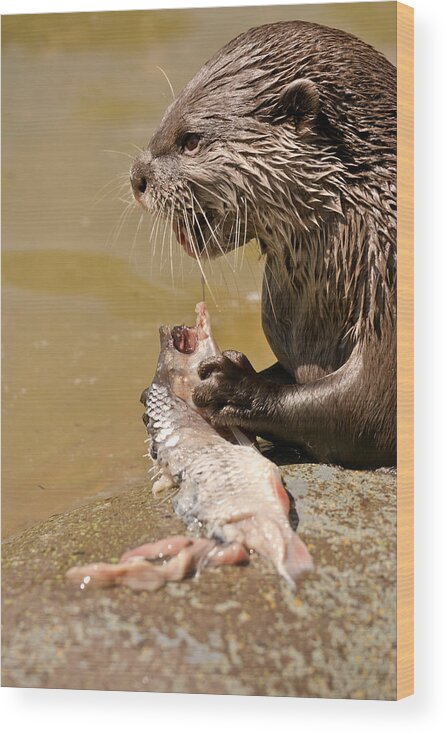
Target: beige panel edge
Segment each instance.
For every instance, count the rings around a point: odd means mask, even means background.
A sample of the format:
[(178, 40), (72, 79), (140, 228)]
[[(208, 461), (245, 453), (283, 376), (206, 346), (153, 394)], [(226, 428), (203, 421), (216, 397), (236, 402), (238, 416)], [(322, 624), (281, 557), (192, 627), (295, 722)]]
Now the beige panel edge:
[(398, 226), (397, 230), (398, 258), (398, 331), (397, 342), (398, 368), (397, 372), (398, 390), (397, 422), (398, 430), (397, 497), (397, 699), (411, 695), (414, 691), (414, 635), (413, 528), (414, 520), (413, 497), (413, 262), (413, 55), (414, 9), (397, 2), (397, 27), (398, 161), (397, 171), (398, 201)]

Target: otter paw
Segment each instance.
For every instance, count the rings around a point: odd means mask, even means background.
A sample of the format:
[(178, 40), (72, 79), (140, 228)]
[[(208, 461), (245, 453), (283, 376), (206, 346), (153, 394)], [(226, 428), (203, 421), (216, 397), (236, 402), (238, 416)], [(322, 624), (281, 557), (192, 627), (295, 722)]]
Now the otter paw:
[(250, 362), (244, 354), (235, 350), (226, 350), (219, 355), (210, 357), (202, 361), (198, 368), (198, 374), (202, 380), (207, 379), (212, 374), (218, 372), (226, 374), (227, 376), (240, 377), (242, 373), (247, 376), (252, 377), (258, 376)]
[(206, 359), (199, 365), (198, 372), (202, 382), (194, 391), (193, 399), (197, 406), (214, 410), (230, 405), (240, 408), (250, 409), (259, 379), (257, 374), (248, 359), (241, 353), (232, 350), (228, 350), (217, 356)]

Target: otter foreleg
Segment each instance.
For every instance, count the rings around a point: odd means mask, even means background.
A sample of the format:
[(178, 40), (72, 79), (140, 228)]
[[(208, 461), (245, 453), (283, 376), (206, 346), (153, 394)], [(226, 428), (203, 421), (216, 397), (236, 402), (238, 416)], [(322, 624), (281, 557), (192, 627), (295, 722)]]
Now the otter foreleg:
[[(392, 437), (381, 436), (377, 405), (381, 395), (368, 395), (364, 361), (361, 355), (354, 353), (342, 368), (316, 381), (303, 384), (287, 384), (284, 372), (284, 382), (266, 378), (264, 373), (257, 373), (244, 355), (234, 351), (226, 351), (221, 355), (206, 360), (198, 367), (202, 383), (194, 390), (193, 399), (199, 407), (208, 409), (211, 422), (218, 427), (237, 426), (278, 443), (297, 445), (319, 461), (355, 466), (381, 466), (395, 463), (395, 444)], [(369, 402), (371, 410), (364, 408)]]
[(285, 370), (279, 362), (274, 363), (274, 364), (258, 373), (258, 376), (277, 383), (282, 384), (297, 384), (293, 376)]

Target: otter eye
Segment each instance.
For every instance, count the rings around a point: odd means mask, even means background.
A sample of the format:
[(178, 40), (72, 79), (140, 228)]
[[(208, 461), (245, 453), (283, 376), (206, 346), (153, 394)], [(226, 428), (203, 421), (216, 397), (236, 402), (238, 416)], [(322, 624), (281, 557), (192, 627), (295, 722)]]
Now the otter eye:
[(200, 144), (201, 136), (196, 133), (189, 133), (184, 136), (182, 143), (182, 150), (188, 154), (194, 154), (198, 149)]

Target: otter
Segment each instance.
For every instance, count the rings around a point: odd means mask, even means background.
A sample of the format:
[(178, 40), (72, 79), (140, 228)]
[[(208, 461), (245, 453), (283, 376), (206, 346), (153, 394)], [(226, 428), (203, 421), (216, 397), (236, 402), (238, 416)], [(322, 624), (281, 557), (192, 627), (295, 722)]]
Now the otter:
[(354, 467), (390, 466), (396, 464), (396, 69), (380, 52), (348, 33), (314, 24), (296, 21), (259, 26), (235, 38), (208, 61), (169, 107), (147, 149), (138, 156), (131, 169), (131, 185), (138, 204), (170, 219), (179, 242), (196, 259), (217, 257), (256, 238), (265, 261), (262, 302), (262, 328), (278, 362), (258, 374), (245, 355), (231, 350), (203, 362), (198, 369), (202, 382), (194, 391), (195, 404), (207, 409), (215, 427), (236, 426), (274, 442), (296, 445), (314, 460)]

